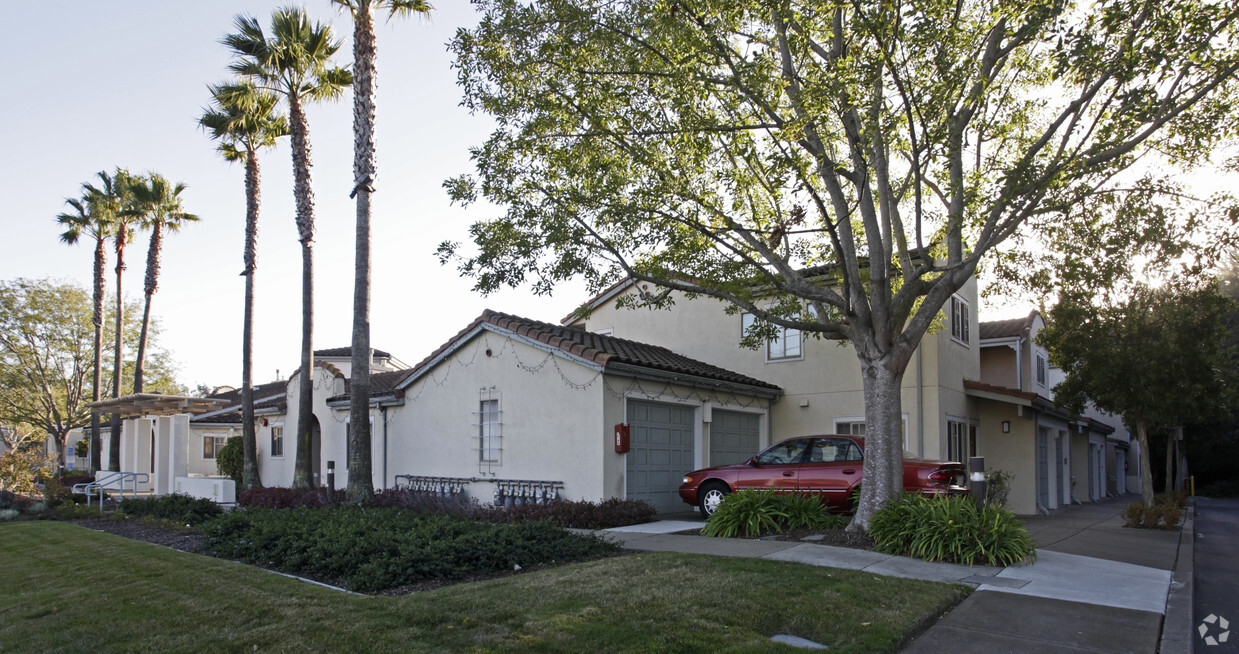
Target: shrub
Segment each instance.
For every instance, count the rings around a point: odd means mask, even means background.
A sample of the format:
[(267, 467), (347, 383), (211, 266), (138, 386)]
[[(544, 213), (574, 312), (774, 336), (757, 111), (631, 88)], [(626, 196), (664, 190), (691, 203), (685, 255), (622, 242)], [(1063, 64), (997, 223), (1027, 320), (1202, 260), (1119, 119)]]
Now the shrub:
[(780, 507), (777, 494), (766, 491), (747, 489), (728, 495), (709, 518), (701, 534), (705, 536), (732, 537), (740, 536), (753, 538), (769, 532), (781, 532), (788, 516)]
[(35, 450), (27, 451), (14, 450), (0, 453), (0, 490), (11, 491), (15, 493), (36, 494), (41, 492), (37, 484), (47, 478), (50, 469), (48, 458)]
[(0, 510), (4, 510), (12, 508), (16, 502), (17, 495), (13, 492), (8, 490), (0, 490)]
[(649, 522), (656, 513), (655, 507), (647, 501), (612, 498), (600, 502), (559, 500), (546, 505), (532, 504), (484, 508), (478, 516), (494, 522), (513, 523), (548, 521), (563, 528), (591, 529), (603, 529)]
[(72, 494), (70, 488), (64, 484), (62, 480), (52, 477), (47, 480), (44, 484), (43, 491), (43, 497), (50, 505), (57, 505), (67, 499), (72, 501)]
[(1014, 473), (1004, 471), (1000, 469), (994, 469), (985, 473), (986, 488), (985, 503), (989, 505), (993, 505), (1006, 508)]
[(230, 478), (238, 484), (242, 484), (242, 479), (244, 463), (243, 442), (242, 436), (232, 436), (227, 439), (224, 446), (217, 452), (216, 461), (217, 470), (219, 474)]
[(87, 438), (83, 438), (76, 443), (74, 447), (74, 453), (76, 457), (84, 458), (89, 455), (89, 441)]
[(397, 508), (419, 514), (441, 514), (468, 517), (475, 515), (480, 509), (476, 501), (462, 494), (442, 495), (408, 489), (392, 489), (377, 492), (370, 500), (366, 502), (366, 506), (374, 508)]
[(178, 523), (193, 524), (202, 524), (222, 514), (222, 508), (213, 501), (205, 498), (195, 498), (184, 494), (176, 493), (159, 497), (122, 499), (118, 510), (128, 516), (146, 516)]
[(0, 510), (0, 520), (10, 520), (16, 518), (20, 513), (15, 509), (9, 508), (5, 508)]
[(544, 522), (496, 524), (443, 515), (421, 515), (397, 509), (378, 509), (353, 506), (334, 506), (321, 508), (300, 507), (287, 510), (255, 508), (232, 512), (206, 525), (207, 547), (217, 555), (276, 567), (288, 572), (316, 575), (343, 581), (355, 590), (374, 591), (435, 579), (459, 579), (545, 563), (578, 560), (617, 551), (618, 546), (593, 536), (578, 535)]
[(1145, 505), (1141, 502), (1134, 502), (1128, 504), (1120, 515), (1124, 521), (1124, 527), (1139, 527), (1143, 526), (1146, 509)]
[(816, 496), (805, 494), (776, 494), (775, 507), (786, 516), (783, 526), (784, 530), (805, 529), (817, 530), (832, 529), (839, 529), (845, 527), (850, 519), (844, 515), (831, 514), (826, 505)]
[(1178, 528), (1182, 515), (1182, 509), (1175, 503), (1169, 502), (1154, 508), (1159, 510), (1160, 515), (1162, 522), (1162, 529), (1171, 530)]
[(934, 561), (1002, 566), (1035, 560), (1034, 543), (1022, 524), (1013, 514), (997, 505), (987, 505), (978, 510), (971, 498), (965, 496), (927, 497), (916, 494), (905, 494), (889, 503), (871, 517), (867, 532), (875, 541), (879, 551)]
[(325, 506), (331, 504), (329, 493), (324, 489), (294, 490), (296, 489), (272, 487), (273, 488), (258, 488), (244, 491), (238, 495), (237, 502), (238, 506), (269, 508), (316, 507)]
[(64, 500), (55, 509), (56, 516), (62, 520), (76, 520), (96, 518), (102, 517), (102, 506), (98, 504), (91, 505), (79, 504), (71, 500)]

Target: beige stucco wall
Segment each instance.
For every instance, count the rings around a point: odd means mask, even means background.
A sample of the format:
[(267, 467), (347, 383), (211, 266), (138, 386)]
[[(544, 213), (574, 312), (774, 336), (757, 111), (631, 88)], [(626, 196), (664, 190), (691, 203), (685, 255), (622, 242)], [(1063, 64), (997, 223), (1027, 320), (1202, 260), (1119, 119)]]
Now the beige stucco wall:
[[(1018, 416), (1015, 404), (990, 401), (978, 401), (979, 429), (983, 436), (979, 437), (980, 455), (984, 457), (986, 469), (992, 471), (1001, 469), (1014, 475), (1010, 482), (1010, 493), (1008, 497), (1008, 507), (1012, 512), (1022, 515), (1032, 515), (1037, 513), (1036, 498), (1036, 423), (1031, 419)], [(1010, 433), (1002, 433), (1002, 421), (1009, 421), (1011, 425)]]
[[(675, 303), (670, 309), (619, 309), (614, 298), (597, 306), (589, 317), (572, 323), (588, 330), (667, 347), (675, 352), (780, 386), (785, 394), (771, 409), (771, 439), (776, 441), (791, 436), (834, 432), (837, 420), (863, 418), (866, 409), (856, 353), (850, 343), (805, 337), (800, 359), (768, 360), (765, 347), (752, 350), (741, 347), (742, 315), (727, 315), (725, 302), (703, 297), (692, 299), (674, 293)], [(946, 456), (946, 413), (975, 420), (974, 409), (963, 391), (963, 379), (976, 379), (979, 374), (976, 281), (971, 279), (958, 294), (970, 304), (970, 345), (953, 340), (947, 316), (923, 339), (920, 356), (914, 355), (905, 372), (901, 401), (907, 427), (906, 448), (929, 457)], [(918, 383), (921, 403), (918, 407)]]
[(1019, 375), (1017, 369), (1017, 353), (1014, 348), (1007, 346), (993, 346), (982, 349), (980, 353), (980, 381), (991, 385), (1015, 389), (1019, 389)]

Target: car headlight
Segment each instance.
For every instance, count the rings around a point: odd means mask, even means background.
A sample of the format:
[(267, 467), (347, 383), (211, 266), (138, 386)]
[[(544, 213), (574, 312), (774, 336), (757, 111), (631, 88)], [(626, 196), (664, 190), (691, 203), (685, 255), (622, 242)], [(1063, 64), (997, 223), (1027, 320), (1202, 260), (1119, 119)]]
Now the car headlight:
[(692, 477), (688, 475), (685, 475), (682, 479), (682, 483), (689, 483), (692, 481)]

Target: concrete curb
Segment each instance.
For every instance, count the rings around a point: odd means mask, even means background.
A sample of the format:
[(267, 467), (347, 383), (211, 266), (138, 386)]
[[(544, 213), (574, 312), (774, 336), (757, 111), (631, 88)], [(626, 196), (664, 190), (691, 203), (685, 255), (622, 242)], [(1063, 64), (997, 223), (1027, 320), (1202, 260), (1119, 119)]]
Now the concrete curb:
[(1159, 650), (1161, 654), (1191, 653), (1193, 649), (1194, 635), (1193, 624), (1194, 520), (1195, 498), (1189, 500), (1180, 534), (1178, 554), (1167, 599)]

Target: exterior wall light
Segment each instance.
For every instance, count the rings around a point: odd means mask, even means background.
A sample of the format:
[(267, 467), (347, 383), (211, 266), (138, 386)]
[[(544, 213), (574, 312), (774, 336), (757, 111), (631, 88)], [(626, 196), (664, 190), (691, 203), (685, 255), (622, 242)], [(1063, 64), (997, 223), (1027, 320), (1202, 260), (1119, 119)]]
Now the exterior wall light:
[(1011, 425), (1010, 421), (1003, 420), (1002, 423), (1002, 433), (1010, 433)]

